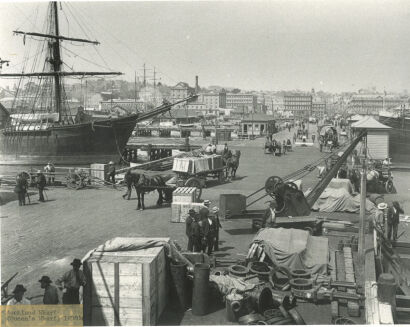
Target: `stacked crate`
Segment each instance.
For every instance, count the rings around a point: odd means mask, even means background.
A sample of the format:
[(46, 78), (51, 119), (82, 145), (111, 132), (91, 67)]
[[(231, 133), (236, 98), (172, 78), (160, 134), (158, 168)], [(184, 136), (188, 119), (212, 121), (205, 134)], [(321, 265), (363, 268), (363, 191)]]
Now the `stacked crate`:
[[(166, 257), (163, 245), (144, 249), (129, 251), (102, 252), (96, 251), (84, 262), (84, 271), (86, 275), (87, 281), (84, 291), (84, 325), (101, 326), (151, 325), (156, 324), (168, 301), (169, 290)], [(147, 238), (133, 238), (129, 241), (135, 240), (139, 242), (156, 240), (168, 242), (168, 238), (157, 239)]]
[(198, 157), (175, 158), (173, 162), (173, 171), (191, 174), (196, 174), (222, 168), (223, 164), (221, 155), (206, 155), (208, 156)]
[(173, 193), (173, 202), (171, 206), (171, 222), (178, 222), (185, 223), (186, 218), (189, 214), (189, 209), (194, 209), (198, 214), (200, 209), (205, 206), (201, 203), (196, 203), (197, 199), (196, 196), (196, 187), (178, 187)]

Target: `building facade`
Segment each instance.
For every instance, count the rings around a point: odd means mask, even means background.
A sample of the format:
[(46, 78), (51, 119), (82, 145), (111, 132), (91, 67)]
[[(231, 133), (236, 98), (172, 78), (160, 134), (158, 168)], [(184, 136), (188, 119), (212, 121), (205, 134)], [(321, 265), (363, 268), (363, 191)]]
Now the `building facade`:
[(324, 116), (327, 112), (327, 106), (326, 102), (313, 102), (312, 105), (312, 116), (316, 118), (323, 118)]
[(370, 94), (370, 95), (363, 94), (353, 95), (348, 106), (350, 113), (365, 115), (372, 115), (377, 116), (380, 111), (390, 109), (398, 106), (402, 104), (405, 100), (397, 96), (385, 95), (387, 96)]
[(290, 95), (284, 95), (284, 110), (292, 113), (295, 118), (300, 119), (307, 119), (311, 115), (312, 111), (312, 95), (300, 94), (294, 94)]
[(248, 113), (255, 112), (257, 107), (257, 96), (253, 94), (237, 93), (227, 93), (226, 96), (226, 108), (231, 109), (235, 109), (239, 112), (243, 112), (244, 114)]
[[(187, 83), (183, 82), (179, 82), (178, 84), (171, 88), (171, 102), (173, 103), (185, 98), (187, 98), (190, 94), (194, 93), (195, 90), (188, 85)], [(187, 104), (183, 103), (181, 103), (174, 106), (175, 109), (179, 108), (183, 108)]]

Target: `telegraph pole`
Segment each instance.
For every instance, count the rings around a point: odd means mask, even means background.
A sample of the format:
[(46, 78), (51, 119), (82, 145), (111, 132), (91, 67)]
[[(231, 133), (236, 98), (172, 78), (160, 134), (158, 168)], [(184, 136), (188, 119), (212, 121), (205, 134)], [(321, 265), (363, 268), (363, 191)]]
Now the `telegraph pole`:
[(364, 145), (364, 149), (365, 153), (364, 158), (362, 163), (361, 186), (361, 191), (360, 196), (361, 194), (360, 211), (359, 231), (358, 246), (358, 252), (359, 260), (364, 264), (365, 241), (365, 229), (366, 207), (366, 192), (367, 170), (367, 135), (363, 137)]

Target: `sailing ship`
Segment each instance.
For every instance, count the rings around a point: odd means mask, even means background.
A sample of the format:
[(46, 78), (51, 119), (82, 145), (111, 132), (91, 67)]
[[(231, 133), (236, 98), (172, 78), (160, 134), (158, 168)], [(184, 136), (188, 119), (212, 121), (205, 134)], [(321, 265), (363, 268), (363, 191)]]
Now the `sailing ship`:
[(386, 110), (379, 111), (379, 121), (383, 124), (391, 127), (389, 134), (389, 151), (393, 162), (400, 163), (406, 163), (410, 162), (410, 103), (402, 103), (399, 107)]
[(56, 163), (72, 163), (85, 164), (104, 160), (115, 160), (119, 158), (137, 122), (168, 111), (173, 105), (190, 100), (192, 96), (172, 104), (167, 102), (150, 112), (131, 114), (123, 117), (99, 119), (88, 119), (81, 111), (72, 116), (68, 103), (63, 82), (64, 77), (78, 77), (108, 75), (121, 75), (121, 72), (69, 71), (63, 71), (61, 41), (88, 43), (99, 45), (98, 41), (64, 36), (60, 34), (58, 9), (57, 2), (50, 2), (48, 9), (48, 28), (46, 33), (14, 31), (15, 34), (23, 34), (24, 40), (28, 36), (39, 38), (48, 46), (43, 71), (13, 74), (7, 73), (0, 73), (0, 77), (13, 77), (20, 78), (20, 86), (23, 79), (37, 78), (41, 85), (34, 96), (27, 97), (32, 102), (22, 104), (17, 100), (19, 95), (18, 90), (14, 102), (19, 112), (10, 116), (5, 126), (0, 132), (0, 159), (6, 163), (11, 161), (21, 163), (43, 163), (49, 161)]

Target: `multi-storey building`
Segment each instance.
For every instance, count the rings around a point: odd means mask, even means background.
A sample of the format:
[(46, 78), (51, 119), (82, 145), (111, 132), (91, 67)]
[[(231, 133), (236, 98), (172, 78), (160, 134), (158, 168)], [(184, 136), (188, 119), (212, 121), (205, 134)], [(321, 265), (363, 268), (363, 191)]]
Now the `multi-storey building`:
[(327, 112), (327, 106), (326, 102), (318, 101), (316, 101), (312, 103), (312, 110), (311, 115), (317, 118), (323, 118), (324, 116)]
[[(176, 102), (187, 97), (191, 94), (193, 94), (195, 90), (188, 85), (187, 83), (183, 82), (179, 82), (178, 84), (171, 88), (171, 102)], [(180, 108), (184, 108), (186, 104), (185, 103), (181, 103), (174, 106), (175, 109)]]
[(396, 96), (392, 95), (388, 95), (366, 94), (360, 94), (356, 95), (353, 95), (348, 106), (349, 108), (349, 112), (352, 113), (366, 115), (373, 115), (377, 116), (380, 111), (385, 110), (396, 107), (403, 103), (406, 100)]
[(290, 95), (284, 95), (284, 110), (292, 113), (294, 117), (300, 119), (304, 118), (308, 118), (311, 114), (312, 110), (312, 95), (306, 94), (294, 94)]
[(248, 113), (255, 112), (257, 107), (257, 96), (253, 94), (239, 93), (227, 93), (226, 96), (226, 108), (230, 109), (234, 109), (238, 112), (243, 112), (244, 114)]
[(205, 93), (201, 95), (202, 99), (202, 101), (205, 105), (207, 109), (212, 110), (220, 108), (226, 108), (226, 92), (220, 92), (218, 93)]

